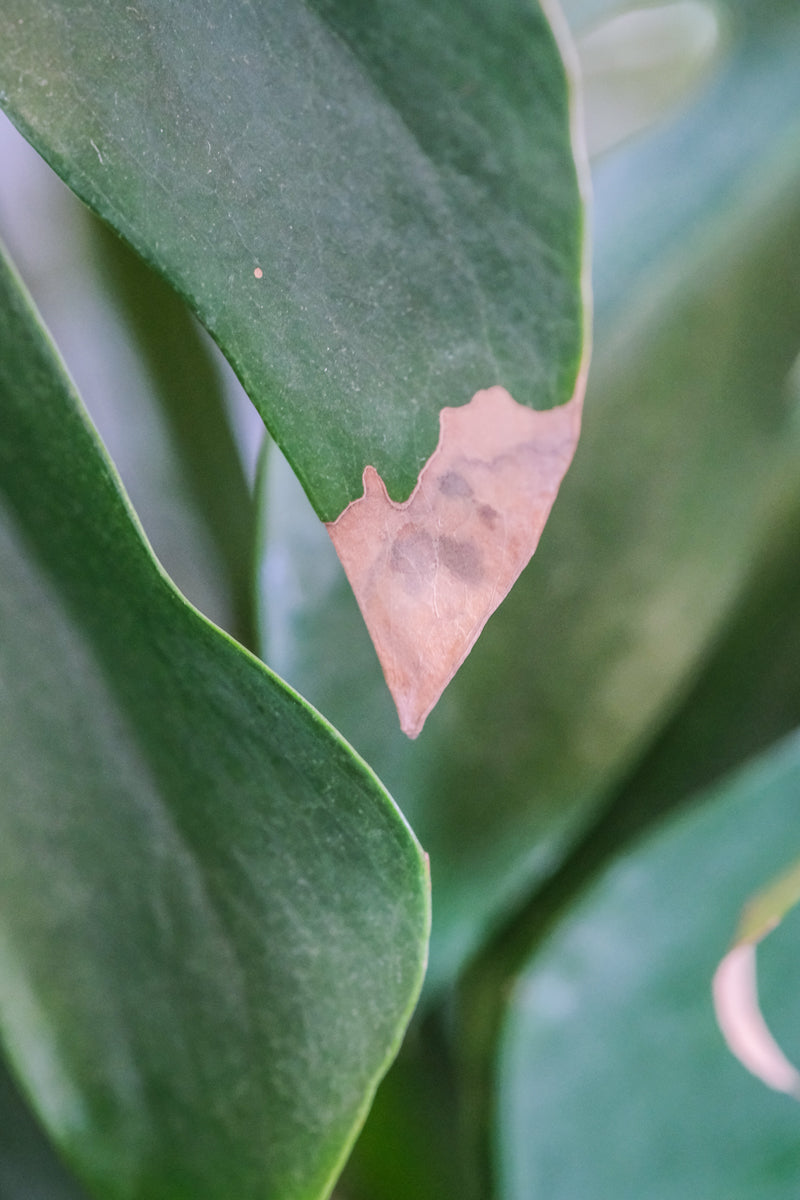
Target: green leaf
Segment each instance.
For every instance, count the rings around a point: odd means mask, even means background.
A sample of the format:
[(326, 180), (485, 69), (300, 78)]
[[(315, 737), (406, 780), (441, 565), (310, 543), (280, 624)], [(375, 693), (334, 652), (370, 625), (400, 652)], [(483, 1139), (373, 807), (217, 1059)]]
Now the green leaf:
[[(710, 983), (748, 896), (797, 855), (796, 831), (800, 782), (800, 739), (796, 735), (703, 798), (702, 805), (614, 864), (558, 929), (514, 989), (502, 1048), (497, 1132), (503, 1200), (565, 1197), (674, 1200), (688, 1196), (724, 1196), (728, 1200), (787, 1200), (797, 1194), (797, 1105), (748, 1076), (727, 1050), (714, 1019)], [(796, 1003), (798, 924), (794, 914), (761, 946), (763, 1007), (779, 1043), (796, 1058), (800, 1040)]]
[(755, 11), (733, 4), (738, 20), (713, 78), (692, 108), (652, 137), (606, 158), (595, 175), (597, 342), (582, 442), (535, 558), (485, 632), (415, 746), (404, 746), (381, 694), (380, 674), (332, 553), (282, 473), (266, 479), (262, 595), (265, 657), (342, 730), (375, 767), (415, 826), (434, 862), (435, 913), (429, 985), (446, 982), (500, 914), (556, 869), (601, 805), (608, 801), (683, 699), (746, 583), (759, 544), (780, 517), (787, 477), (799, 471), (800, 430), (785, 382), (800, 349), (800, 297), (795, 280), (800, 267), (800, 72), (800, 15), (794, 3), (772, 3)]
[(582, 205), (570, 139), (569, 90), (554, 36), (539, 6), (524, 0), (398, 0), (367, 6), (339, 0), (258, 5), (207, 0), (181, 7), (164, 0), (94, 4), (79, 0), (6, 0), (0, 50), (0, 103), (65, 180), (183, 293), (230, 359), (323, 519), (332, 520), (361, 492), (363, 468), (374, 464), (395, 498), (408, 496), (438, 437), (438, 413), (444, 405), (464, 405), (478, 388), (500, 383), (521, 403), (547, 409), (571, 397), (583, 352)]
[(0, 1031), (10, 1062), (63, 1155), (92, 1191), (109, 1200), (227, 1200), (231, 1197), (297, 1200), (326, 1195), (398, 1043), (421, 984), (428, 922), (427, 871), (419, 846), (374, 776), (325, 722), (264, 667), (190, 608), (159, 570), (35, 314), (7, 266), (0, 268), (0, 391), (4, 432), (0, 448), (0, 758), (4, 797), (0, 815)]

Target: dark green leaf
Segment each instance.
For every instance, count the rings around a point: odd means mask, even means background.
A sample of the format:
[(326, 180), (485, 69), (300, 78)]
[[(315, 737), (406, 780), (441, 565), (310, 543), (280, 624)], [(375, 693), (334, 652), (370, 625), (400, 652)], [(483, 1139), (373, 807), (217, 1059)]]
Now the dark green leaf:
[(372, 6), (337, 0), (259, 4), (205, 0), (184, 7), (166, 1), (6, 0), (0, 42), (0, 102), (66, 181), (181, 290), (227, 354), (323, 519), (332, 520), (361, 492), (364, 465), (376, 466), (394, 497), (407, 496), (436, 443), (441, 406), (465, 404), (477, 389), (501, 382), (520, 403), (547, 409), (570, 398), (582, 353), (582, 206), (570, 142), (568, 86), (551, 30), (539, 7), (524, 0), (393, 0)]
[(12, 1065), (61, 1151), (94, 1192), (109, 1200), (297, 1200), (325, 1196), (398, 1042), (421, 983), (428, 921), (426, 868), (420, 849), (375, 777), (326, 724), (267, 670), (188, 606), (157, 567), (41, 327), (10, 270), (0, 270), (0, 519), (0, 681), (0, 1032)]

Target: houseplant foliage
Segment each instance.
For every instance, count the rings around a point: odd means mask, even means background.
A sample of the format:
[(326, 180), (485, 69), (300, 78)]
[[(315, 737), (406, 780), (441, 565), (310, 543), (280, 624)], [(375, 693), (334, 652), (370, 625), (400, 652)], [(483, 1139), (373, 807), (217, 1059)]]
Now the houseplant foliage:
[(3, 266), (3, 573), (4, 679), (18, 681), (3, 703), (3, 980), (0, 1003), (8, 1053), (65, 1155), (94, 1190), (109, 1196), (309, 1194), (326, 1191), (416, 997), (425, 960), (428, 917), (426, 867), (420, 849), (372, 773), (301, 700), (185, 603), (157, 567), (18, 280)]
[[(212, 0), (182, 11), (169, 4), (91, 6), (70, 2), (5, 5), (2, 93), (7, 110), (73, 188), (175, 284), (222, 346), (305, 486), (319, 517), (330, 522), (359, 494), (365, 464), (377, 467), (394, 496), (406, 497), (435, 445), (443, 403), (464, 404), (478, 387), (501, 381), (521, 402), (545, 409), (570, 398), (582, 347), (582, 300), (575, 281), (581, 265), (581, 206), (566, 126), (567, 84), (552, 32), (539, 7), (507, 0), (491, 7), (450, 3), (359, 7), (343, 3), (223, 6)], [(69, 102), (75, 76), (81, 76), (83, 100)]]
[[(377, 462), (395, 497), (406, 496), (435, 443), (437, 412), (503, 375), (520, 402), (543, 408), (570, 397), (585, 337), (580, 274), (583, 228), (562, 65), (547, 21), (530, 5), (245, 6), (92, 5), (6, 2), (0, 46), (0, 96), (15, 120), (70, 185), (180, 291), (226, 351), (302, 484), (269, 446), (251, 499), (234, 452), (215, 366), (185, 318), (169, 295), (104, 234), (82, 224), (83, 253), (146, 375), (136, 397), (97, 415), (165, 568), (344, 734), (387, 786), (432, 856), (434, 921), (427, 995), (338, 1188), (344, 1198), (419, 1197), (721, 1193), (793, 1197), (797, 1113), (734, 1062), (713, 1024), (710, 977), (733, 936), (740, 906), (791, 861), (797, 747), (790, 741), (727, 782), (711, 782), (800, 723), (797, 678), (798, 386), (800, 21), (790, 0), (732, 0), (701, 12), (716, 47), (686, 96), (635, 140), (614, 145), (637, 121), (604, 130), (594, 176), (596, 346), (583, 441), (536, 556), (413, 745), (400, 735), (370, 645), (322, 525), (359, 493), (363, 465)], [(53, 1159), (49, 1137), (94, 1196), (323, 1196), (329, 1189), (397, 1044), (418, 990), (428, 928), (424, 868), (416, 842), (374, 776), (323, 719), (183, 601), (156, 566), (18, 280), (4, 271), (3, 462), (15, 633), (4, 639), (4, 789), (2, 1039), (14, 1076), (46, 1129), (42, 1133), (8, 1080), (1, 1182), (10, 1196), (71, 1200), (82, 1186)], [(764, 1008), (791, 1058), (791, 918), (764, 948)], [(587, 56), (614, 4), (573, 0), (565, 12)], [(198, 554), (187, 556), (159, 523), (178, 501)], [(630, 839), (682, 802), (688, 813), (634, 848)], [(157, 473), (142, 433), (153, 428), (174, 453)], [(628, 87), (638, 65), (620, 61), (602, 85)], [(36, 282), (55, 328), (60, 320), (50, 278)], [(691, 33), (698, 5), (675, 4), (673, 16)], [(663, 1088), (652, 1068), (657, 1047), (670, 1061)], [(217, 498), (228, 484), (241, 518)]]

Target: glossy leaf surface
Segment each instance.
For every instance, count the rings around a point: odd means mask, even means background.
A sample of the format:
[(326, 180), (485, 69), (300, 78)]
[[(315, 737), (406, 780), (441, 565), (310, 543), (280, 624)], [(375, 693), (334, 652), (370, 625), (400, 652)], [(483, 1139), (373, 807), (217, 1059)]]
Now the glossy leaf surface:
[(502, 383), (520, 403), (545, 409), (570, 399), (582, 353), (582, 206), (570, 139), (568, 86), (552, 32), (539, 6), (524, 0), (436, 0), (360, 5), (341, 0), (230, 5), (214, 0), (178, 6), (165, 0), (95, 4), (82, 0), (7, 0), (0, 43), (0, 102), (66, 181), (180, 290), (224, 349), (323, 519), (332, 520), (360, 493), (363, 468), (374, 464), (395, 499), (406, 498), (437, 441), (439, 409), (466, 403), (479, 388)]
[[(514, 991), (502, 1050), (497, 1134), (504, 1200), (569, 1197), (674, 1200), (690, 1195), (787, 1200), (797, 1192), (799, 1107), (749, 1076), (729, 1052), (716, 1025), (711, 997), (711, 976), (735, 933), (744, 901), (796, 857), (800, 842), (795, 839), (800, 793), (800, 743), (796, 735), (705, 797), (702, 805), (626, 855), (605, 874), (551, 938)], [(781, 1045), (796, 1058), (800, 1042), (796, 1001), (799, 922), (791, 916), (760, 948), (762, 1009)]]
[(153, 560), (112, 471), (34, 313), (8, 266), (0, 272), (1, 536), (0, 741), (3, 793), (0, 815), (0, 1032), (11, 1063), (61, 1151), (94, 1193), (110, 1200), (309, 1198), (326, 1195), (402, 1033), (422, 980), (428, 920), (427, 872), (419, 846), (374, 776), (327, 725), (273, 675), (187, 605)]

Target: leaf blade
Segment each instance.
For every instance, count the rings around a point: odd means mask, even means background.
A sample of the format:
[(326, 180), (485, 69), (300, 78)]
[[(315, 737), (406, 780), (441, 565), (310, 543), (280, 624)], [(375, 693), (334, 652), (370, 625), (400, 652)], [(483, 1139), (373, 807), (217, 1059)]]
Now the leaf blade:
[(556, 43), (540, 8), (513, 0), (487, 7), (447, 0), (366, 10), (344, 2), (229, 9), (212, 0), (182, 11), (154, 0), (137, 7), (114, 3), (99, 9), (69, 0), (11, 9), (0, 64), (0, 94), (10, 113), (75, 190), (176, 285), (222, 345), (325, 521), (332, 520), (359, 494), (362, 470), (373, 464), (396, 499), (408, 494), (435, 445), (440, 407), (467, 402), (478, 388), (503, 383), (519, 402), (549, 408), (569, 399), (579, 369), (584, 332), (582, 207), (571, 143), (568, 89)]
[(154, 562), (106, 460), (13, 273), (1, 269), (0, 375), (6, 430), (0, 455), (4, 576), (0, 745), (8, 794), (0, 814), (0, 889), (2, 893), (0, 1019), (5, 1048), (64, 1154), (92, 1189), (108, 1197), (227, 1196), (316, 1197), (331, 1185), (410, 1015), (424, 968), (428, 909), (425, 861), (409, 829), (371, 772), (312, 709), (183, 601)]

